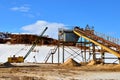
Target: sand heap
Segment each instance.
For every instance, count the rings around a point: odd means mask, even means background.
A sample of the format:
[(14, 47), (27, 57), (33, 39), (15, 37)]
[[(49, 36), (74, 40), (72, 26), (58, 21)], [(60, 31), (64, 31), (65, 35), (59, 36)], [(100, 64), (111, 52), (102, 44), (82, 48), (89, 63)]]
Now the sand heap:
[(88, 65), (92, 65), (101, 64), (103, 62), (99, 60), (96, 60), (98, 61), (92, 60), (88, 62)]
[(13, 67), (13, 65), (11, 63), (7, 62), (6, 62), (2, 64), (2, 66), (7, 67)]
[(69, 59), (60, 66), (71, 67), (80, 66), (80, 64), (73, 59), (71, 58)]

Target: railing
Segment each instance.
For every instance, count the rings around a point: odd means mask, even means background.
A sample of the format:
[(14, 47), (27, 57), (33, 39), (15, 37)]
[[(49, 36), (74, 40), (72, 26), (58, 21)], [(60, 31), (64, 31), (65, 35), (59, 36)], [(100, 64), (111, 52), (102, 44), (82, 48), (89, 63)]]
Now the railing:
[(84, 30), (80, 28), (74, 28), (73, 32), (77, 35), (86, 39), (87, 40), (88, 40), (95, 44), (99, 46), (110, 53), (115, 55), (116, 56), (120, 58), (120, 45), (114, 43), (110, 41), (106, 40), (103, 38), (96, 35), (89, 30)]
[(113, 47), (117, 49), (115, 50), (120, 50), (120, 45), (117, 43), (120, 43), (120, 40), (118, 39), (114, 39), (111, 37), (109, 37), (104, 34), (98, 33), (93, 30), (86, 30), (85, 28), (85, 30), (81, 28), (77, 28), (79, 27), (73, 29), (76, 30), (78, 32), (79, 32), (85, 36), (90, 38), (100, 43), (106, 45), (104, 46)]
[(96, 32), (94, 30), (94, 34), (102, 38), (104, 38), (104, 39), (109, 41), (120, 45), (120, 39), (112, 37), (102, 33)]
[(48, 60), (53, 53), (54, 55), (57, 50), (58, 46), (57, 45), (54, 49), (50, 49), (50, 50), (44, 60), (45, 62), (46, 64)]

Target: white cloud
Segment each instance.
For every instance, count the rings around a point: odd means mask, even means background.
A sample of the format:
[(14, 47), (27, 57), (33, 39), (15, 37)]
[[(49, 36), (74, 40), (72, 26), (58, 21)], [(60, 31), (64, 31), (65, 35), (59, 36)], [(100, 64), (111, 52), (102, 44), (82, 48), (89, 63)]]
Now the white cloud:
[(27, 6), (21, 6), (19, 7), (15, 7), (9, 8), (13, 11), (18, 11), (23, 12), (27, 12), (31, 9)]
[(39, 34), (43, 31), (45, 27), (48, 27), (47, 32), (46, 30), (45, 35), (49, 35), (47, 36), (57, 39), (58, 37), (58, 28), (66, 28), (64, 24), (61, 23), (49, 22), (41, 20), (38, 20), (38, 21), (32, 24), (28, 25), (22, 27), (22, 30), (27, 31), (27, 33), (30, 33)]

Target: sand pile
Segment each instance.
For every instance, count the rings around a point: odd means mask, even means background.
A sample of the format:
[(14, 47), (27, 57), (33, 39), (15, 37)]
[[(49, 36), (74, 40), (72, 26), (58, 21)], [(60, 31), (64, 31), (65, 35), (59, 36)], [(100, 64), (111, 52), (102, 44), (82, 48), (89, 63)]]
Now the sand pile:
[(71, 67), (80, 66), (80, 64), (71, 58), (69, 59), (60, 66)]
[(13, 65), (11, 63), (7, 62), (6, 62), (2, 64), (2, 66), (9, 67), (13, 67)]
[(92, 60), (90, 61), (89, 61), (88, 65), (95, 65), (96, 63), (96, 61)]
[(88, 64), (88, 62), (80, 62), (81, 65), (84, 66)]
[(98, 61), (92, 60), (88, 62), (88, 65), (92, 65), (101, 64), (103, 62), (99, 60), (96, 60)]

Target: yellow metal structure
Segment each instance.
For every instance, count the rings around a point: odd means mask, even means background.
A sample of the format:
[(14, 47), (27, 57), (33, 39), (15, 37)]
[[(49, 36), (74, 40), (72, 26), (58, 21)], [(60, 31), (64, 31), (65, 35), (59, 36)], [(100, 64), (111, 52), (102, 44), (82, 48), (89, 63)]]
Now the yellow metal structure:
[(84, 38), (84, 39), (88, 40), (93, 43), (101, 47), (110, 53), (113, 54), (119, 58), (120, 58), (120, 53), (118, 53), (118, 52), (111, 49), (106, 46), (105, 45), (98, 42), (94, 40), (89, 37), (88, 37), (74, 29), (73, 32), (77, 35)]
[(8, 62), (13, 63), (20, 63), (24, 62), (24, 60), (23, 56), (15, 57), (15, 55), (12, 56), (14, 57), (8, 57)]

